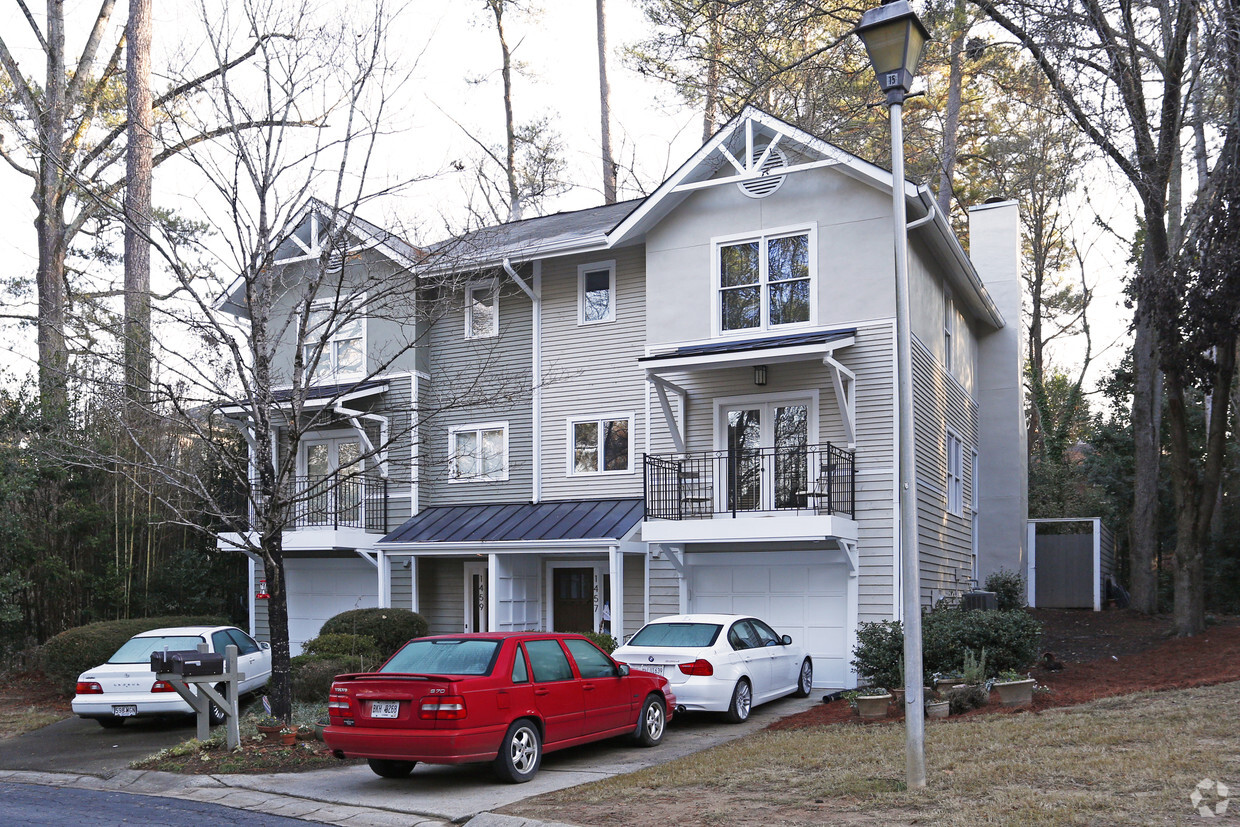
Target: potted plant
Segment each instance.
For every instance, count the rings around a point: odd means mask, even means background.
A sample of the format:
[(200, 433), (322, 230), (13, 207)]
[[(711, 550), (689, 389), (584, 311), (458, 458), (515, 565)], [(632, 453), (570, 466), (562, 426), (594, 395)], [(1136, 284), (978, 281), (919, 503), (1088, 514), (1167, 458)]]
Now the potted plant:
[(325, 728), (330, 725), (330, 719), (326, 716), (322, 716), (315, 720), (314, 729), (314, 736), (316, 740), (323, 741), (324, 739), (323, 733)]
[(286, 726), (280, 730), (279, 735), (281, 743), (286, 746), (290, 746), (296, 743), (298, 732), (297, 728), (290, 726)]
[(925, 705), (925, 714), (927, 718), (940, 719), (948, 717), (950, 706), (949, 702), (945, 700), (929, 699)]
[(264, 739), (270, 741), (274, 741), (279, 739), (279, 734), (283, 727), (283, 723), (269, 713), (255, 718), (255, 725), (259, 733), (263, 735)]
[(878, 719), (887, 717), (889, 704), (893, 696), (883, 687), (867, 687), (859, 690), (855, 699), (859, 716), (865, 719)]
[(994, 684), (994, 688), (998, 691), (1002, 706), (1026, 706), (1032, 704), (1032, 695), (1035, 684), (1035, 680), (1026, 674), (1022, 674), (1013, 670), (1005, 670), (999, 674)]

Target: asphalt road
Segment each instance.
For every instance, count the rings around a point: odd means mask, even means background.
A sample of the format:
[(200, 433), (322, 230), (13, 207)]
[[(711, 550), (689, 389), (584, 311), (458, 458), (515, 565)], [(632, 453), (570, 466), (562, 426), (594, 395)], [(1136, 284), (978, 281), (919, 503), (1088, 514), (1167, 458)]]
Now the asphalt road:
[(121, 793), (0, 782), (0, 799), (3, 803), (3, 823), (8, 827), (20, 827), (26, 825), (79, 825), (83, 827), (109, 827), (129, 823), (175, 827), (200, 827), (204, 824), (217, 825), (243, 825), (259, 827), (304, 827), (316, 823), (194, 801)]
[(127, 768), (131, 762), (195, 736), (194, 718), (187, 716), (183, 719), (135, 719), (116, 729), (105, 729), (94, 721), (74, 717), (15, 738), (0, 740), (0, 770), (27, 770), (51, 772), (73, 772), (102, 776)]

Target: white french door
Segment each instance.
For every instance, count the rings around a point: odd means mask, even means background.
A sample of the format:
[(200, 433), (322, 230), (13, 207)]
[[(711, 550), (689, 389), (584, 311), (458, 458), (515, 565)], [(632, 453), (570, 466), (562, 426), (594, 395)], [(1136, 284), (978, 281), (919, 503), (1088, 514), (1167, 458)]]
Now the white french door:
[(765, 511), (793, 508), (804, 502), (809, 483), (808, 447), (816, 436), (813, 399), (800, 397), (768, 398), (724, 402), (719, 407), (719, 420), (717, 426), (719, 458), (715, 472), (721, 501), (715, 504), (720, 511)]
[(354, 524), (359, 521), (362, 502), (360, 483), (350, 479), (359, 476), (363, 470), (360, 441), (355, 437), (307, 440), (303, 442), (303, 456), (308, 500), (306, 509), (307, 525), (323, 525), (343, 522)]

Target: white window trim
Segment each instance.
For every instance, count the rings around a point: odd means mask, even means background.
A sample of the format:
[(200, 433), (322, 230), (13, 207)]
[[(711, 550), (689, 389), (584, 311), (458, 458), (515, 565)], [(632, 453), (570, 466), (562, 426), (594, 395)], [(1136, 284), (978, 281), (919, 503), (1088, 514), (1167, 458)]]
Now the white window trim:
[[(633, 412), (624, 412), (594, 416), (573, 417), (566, 420), (566, 475), (573, 477), (609, 477), (635, 474), (635, 440), (634, 436), (635, 416)], [(600, 470), (591, 472), (579, 472), (575, 470), (575, 444), (574, 425), (582, 423), (599, 423), (617, 420), (628, 420), (628, 469), (620, 471), (609, 471), (601, 470), (603, 464), (602, 445), (599, 446), (599, 458)]]
[[(957, 433), (951, 428), (946, 428), (945, 441), (945, 503), (947, 512), (956, 516), (963, 516), (964, 504), (964, 444)], [(953, 470), (952, 444), (954, 440), (956, 447), (956, 468)]]
[[(499, 336), (500, 320), (500, 296), (499, 283), (497, 279), (492, 280), (471, 282), (464, 287), (464, 337), (469, 340), (492, 338)], [(494, 324), (492, 333), (485, 335), (473, 335), (473, 304), (471, 297), (473, 291), (480, 289), (491, 289), (493, 297), (492, 308), (493, 308)]]
[[(498, 482), (504, 482), (509, 480), (509, 425), (508, 420), (482, 423), (472, 423), (450, 426), (448, 430), (447, 453), (449, 467), (448, 482), (455, 484)], [(455, 472), (455, 441), (457, 433), (466, 432), (477, 432), (479, 436), (479, 445), (481, 445), (481, 431), (501, 429), (503, 433), (503, 470), (500, 476), (484, 476), (480, 475), (464, 478), (457, 476)]]
[(944, 334), (944, 366), (949, 373), (954, 369), (954, 353), (956, 326), (956, 315), (953, 296), (949, 290), (944, 294), (944, 316), (943, 320)]
[[(616, 260), (607, 261), (578, 265), (578, 325), (583, 326), (609, 323), (616, 321), (616, 305), (617, 301), (616, 280)], [(587, 272), (597, 272), (607, 270), (609, 277), (609, 285), (610, 299), (608, 309), (608, 314), (605, 318), (594, 320), (586, 320), (585, 315), (585, 277)]]
[(813, 387), (805, 390), (776, 392), (761, 394), (749, 394), (741, 396), (717, 398), (715, 402), (714, 429), (714, 442), (716, 450), (727, 450), (728, 427), (726, 411), (731, 408), (735, 408), (745, 405), (779, 404), (784, 403), (790, 404), (807, 403), (809, 407), (807, 414), (808, 418), (807, 442), (811, 445), (820, 444), (819, 423), (819, 390)]
[(361, 470), (365, 473), (368, 458), (357, 432), (350, 429), (336, 429), (336, 430), (312, 432), (312, 435), (305, 435), (299, 440), (296, 464), (298, 477), (309, 477), (308, 462), (308, 450), (310, 446), (317, 444), (326, 444), (353, 441), (357, 441), (363, 457)]
[[(322, 343), (319, 359), (319, 366), (327, 358), (331, 363), (330, 368), (320, 380), (332, 382), (342, 379), (346, 380), (362, 378), (368, 375), (368, 321), (365, 309), (365, 296), (361, 295), (352, 299), (346, 299), (339, 302), (325, 301), (314, 302), (310, 309), (311, 314), (325, 310), (329, 312), (328, 324), (337, 330), (329, 336)], [(334, 344), (337, 340), (342, 315), (349, 316), (357, 312), (361, 326), (360, 338), (361, 342), (361, 369), (346, 373), (341, 373), (335, 364)], [(313, 382), (313, 375), (306, 354), (306, 349), (320, 348), (320, 334), (307, 330), (306, 340), (302, 342), (304, 369), (307, 382)], [(339, 307), (339, 312), (331, 319), (331, 311)]]
[[(712, 304), (712, 332), (715, 337), (745, 336), (775, 331), (795, 330), (812, 327), (817, 323), (819, 273), (817, 259), (817, 222), (770, 228), (755, 232), (740, 233), (711, 238)], [(756, 327), (725, 331), (722, 327), (722, 305), (720, 299), (722, 284), (720, 247), (746, 241), (759, 241), (760, 250), (765, 250), (766, 242), (771, 239), (791, 236), (801, 234), (808, 234), (809, 310), (808, 321), (771, 326), (768, 322), (768, 292), (767, 255), (759, 255), (760, 324)]]

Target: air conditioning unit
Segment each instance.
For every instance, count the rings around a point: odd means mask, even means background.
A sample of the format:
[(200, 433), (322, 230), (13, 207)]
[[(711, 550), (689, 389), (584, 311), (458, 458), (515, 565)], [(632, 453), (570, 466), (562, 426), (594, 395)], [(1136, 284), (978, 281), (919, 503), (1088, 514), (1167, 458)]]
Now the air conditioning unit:
[(961, 598), (961, 607), (966, 610), (997, 610), (997, 596), (995, 592), (975, 590), (963, 594)]

